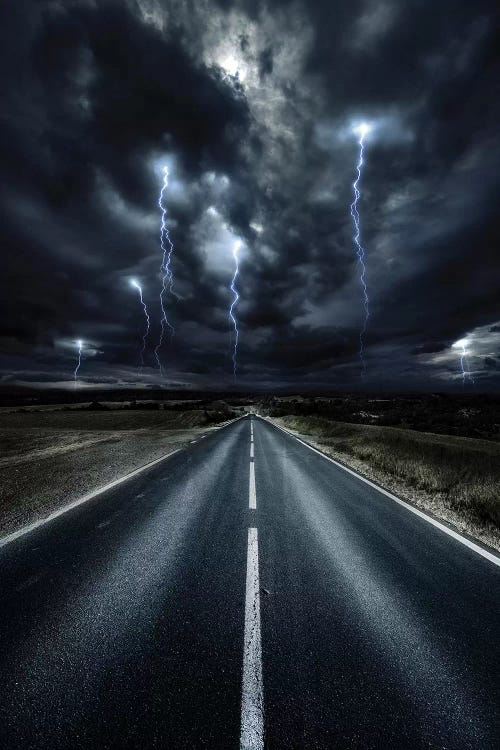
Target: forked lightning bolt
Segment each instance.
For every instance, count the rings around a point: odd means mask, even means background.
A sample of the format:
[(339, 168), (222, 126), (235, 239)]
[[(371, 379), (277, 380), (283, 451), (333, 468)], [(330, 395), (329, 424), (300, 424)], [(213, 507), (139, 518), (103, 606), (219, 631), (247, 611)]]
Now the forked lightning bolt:
[(239, 334), (237, 320), (234, 313), (234, 309), (238, 302), (240, 297), (236, 287), (236, 282), (239, 272), (239, 261), (238, 252), (241, 245), (240, 241), (236, 241), (233, 246), (234, 272), (230, 286), (233, 297), (229, 310), (229, 316), (232, 322), (234, 330), (234, 337), (232, 358), (233, 364), (233, 374), (236, 378), (237, 366), (237, 354)]
[(467, 378), (474, 384), (474, 379), (472, 374), (468, 368), (467, 361), (467, 347), (470, 342), (466, 339), (461, 339), (453, 344), (453, 348), (457, 348), (460, 349), (460, 364), (463, 384), (465, 385)]
[(130, 282), (131, 286), (138, 290), (140, 303), (142, 305), (146, 322), (145, 332), (142, 337), (143, 344), (140, 351), (141, 361), (141, 368), (144, 367), (144, 356), (146, 348), (146, 343), (149, 332), (150, 326), (150, 320), (148, 310), (146, 304), (143, 299), (142, 288), (138, 282), (134, 278)]
[(77, 363), (74, 372), (74, 382), (76, 388), (77, 382), (78, 372), (80, 368), (81, 364), (82, 353), (83, 345), (83, 340), (79, 340), (76, 342), (78, 350), (77, 359)]
[(368, 123), (363, 123), (356, 127), (354, 131), (359, 137), (359, 153), (358, 162), (356, 166), (356, 178), (353, 184), (354, 199), (350, 207), (350, 211), (353, 223), (354, 234), (353, 239), (356, 247), (356, 251), (358, 262), (360, 269), (360, 282), (362, 290), (362, 295), (364, 311), (364, 315), (363, 324), (359, 336), (360, 346), (359, 355), (364, 372), (366, 372), (366, 365), (364, 357), (364, 338), (367, 328), (369, 316), (369, 300), (366, 279), (366, 275), (365, 252), (362, 244), (361, 233), (361, 224), (358, 206), (361, 195), (360, 184), (364, 162), (364, 140), (372, 128)]
[(156, 360), (161, 373), (163, 371), (162, 364), (159, 355), (159, 351), (163, 343), (163, 339), (166, 327), (170, 329), (171, 336), (173, 336), (175, 331), (168, 318), (165, 306), (165, 294), (167, 291), (178, 299), (179, 299), (173, 288), (174, 281), (171, 263), (174, 247), (170, 237), (167, 222), (167, 210), (165, 204), (165, 194), (168, 187), (168, 168), (164, 166), (163, 173), (163, 182), (158, 202), (161, 213), (160, 238), (160, 244), (162, 255), (160, 270), (162, 285), (160, 293), (161, 323), (161, 328), (159, 341), (154, 351)]

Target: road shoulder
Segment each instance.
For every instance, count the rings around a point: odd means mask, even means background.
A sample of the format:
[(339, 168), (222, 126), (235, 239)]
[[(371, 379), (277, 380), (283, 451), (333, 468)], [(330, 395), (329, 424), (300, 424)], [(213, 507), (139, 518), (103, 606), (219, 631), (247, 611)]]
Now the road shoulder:
[(284, 419), (267, 417), (267, 420), (338, 463), (379, 487), (385, 492), (395, 496), (407, 504), (423, 512), (431, 518), (441, 523), (495, 555), (500, 551), (500, 533), (498, 529), (490, 526), (475, 523), (444, 503), (441, 497), (409, 487), (403, 482), (376, 469), (368, 463), (335, 450), (332, 446), (318, 439), (312, 434), (304, 434), (289, 427)]

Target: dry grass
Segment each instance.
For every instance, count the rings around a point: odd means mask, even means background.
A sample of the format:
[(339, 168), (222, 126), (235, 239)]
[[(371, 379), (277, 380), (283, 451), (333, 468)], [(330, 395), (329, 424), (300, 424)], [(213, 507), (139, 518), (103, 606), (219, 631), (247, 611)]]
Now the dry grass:
[(81, 431), (122, 430), (135, 430), (143, 428), (152, 429), (175, 429), (200, 426), (206, 424), (205, 411), (197, 409), (180, 411), (160, 410), (125, 410), (94, 411), (86, 409), (72, 409), (68, 411), (58, 409), (53, 411), (29, 411), (5, 414), (0, 414), (0, 431), (6, 429), (29, 430), (77, 430)]
[(44, 411), (0, 414), (0, 535), (31, 522), (127, 473), (186, 444), (192, 439), (213, 429), (213, 422), (218, 412), (209, 413), (199, 409), (182, 411), (160, 410), (127, 410), (95, 411), (80, 409), (68, 411)]
[(347, 424), (313, 416), (308, 417), (286, 416), (281, 420), (284, 426), (312, 437), (344, 458), (347, 464), (352, 458), (370, 467), (381, 481), (393, 479), (408, 489), (411, 497), (411, 490), (421, 491), (434, 499), (438, 497), (440, 502), (470, 523), (475, 529), (478, 525), (500, 530), (500, 445), (490, 441), (422, 433), (396, 428)]

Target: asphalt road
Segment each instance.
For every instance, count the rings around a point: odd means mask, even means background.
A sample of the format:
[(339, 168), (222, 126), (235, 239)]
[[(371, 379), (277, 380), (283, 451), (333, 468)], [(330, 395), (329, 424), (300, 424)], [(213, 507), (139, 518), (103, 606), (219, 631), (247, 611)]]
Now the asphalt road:
[(500, 567), (261, 419), (244, 418), (229, 425), (122, 484), (0, 548), (0, 748), (46, 750), (85, 748), (279, 748), (499, 750), (500, 744)]

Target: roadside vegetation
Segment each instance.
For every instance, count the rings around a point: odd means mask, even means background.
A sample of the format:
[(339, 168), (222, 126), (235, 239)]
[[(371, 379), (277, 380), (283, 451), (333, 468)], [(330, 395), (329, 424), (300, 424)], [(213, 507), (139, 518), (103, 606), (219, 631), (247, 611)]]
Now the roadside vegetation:
[(166, 403), (149, 400), (125, 403), (99, 401), (69, 406), (60, 405), (48, 410), (28, 407), (0, 413), (0, 535), (30, 522), (87, 493), (187, 444), (238, 414), (223, 401), (199, 403)]
[(435, 393), (427, 394), (378, 394), (348, 393), (334, 396), (293, 396), (289, 397), (269, 396), (262, 400), (262, 407), (274, 416), (284, 416), (290, 414), (298, 416), (318, 416), (339, 422), (396, 427), (438, 434), (495, 440), (500, 440), (500, 396), (496, 394), (456, 393), (452, 394)]
[(449, 520), (458, 521), (464, 530), (477, 534), (478, 530), (485, 529), (490, 544), (500, 539), (500, 444), (492, 441), (440, 435), (397, 428), (342, 423), (316, 416), (285, 415), (278, 420), (282, 425), (315, 441), (324, 449), (341, 460), (377, 480), (389, 489), (397, 492), (403, 490), (407, 498), (425, 506)]

